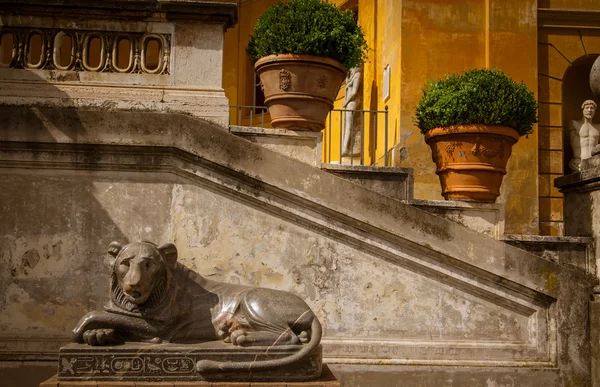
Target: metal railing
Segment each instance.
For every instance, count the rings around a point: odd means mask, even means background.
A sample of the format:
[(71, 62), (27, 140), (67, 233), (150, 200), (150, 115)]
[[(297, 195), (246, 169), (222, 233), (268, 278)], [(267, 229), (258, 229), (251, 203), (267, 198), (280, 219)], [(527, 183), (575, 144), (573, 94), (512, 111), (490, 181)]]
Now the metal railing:
[[(325, 144), (327, 147), (327, 163), (343, 163), (344, 156), (350, 165), (366, 165), (365, 156), (369, 155), (370, 161), (369, 165), (377, 164), (378, 136), (381, 121), (383, 120), (383, 135), (384, 140), (383, 149), (383, 159), (384, 166), (389, 166), (388, 155), (388, 108), (386, 105), (385, 110), (357, 110), (333, 109), (328, 116), (327, 121)], [(356, 138), (360, 138), (360, 147), (356, 147)], [(334, 149), (334, 135), (339, 138)], [(351, 126), (346, 125), (349, 119), (353, 121)], [(338, 161), (331, 158), (339, 155)], [(350, 130), (350, 135), (346, 134), (346, 130)], [(354, 160), (360, 155), (360, 160)], [(348, 155), (344, 155), (344, 153), (351, 153)], [(338, 125), (334, 125), (335, 120)], [(368, 137), (369, 141), (365, 141)]]
[[(265, 115), (268, 114), (268, 108), (265, 106), (236, 105), (235, 105), (230, 105), (230, 112), (234, 112), (237, 119), (234, 125), (255, 127), (254, 121), (256, 117), (260, 117), (260, 125), (257, 124), (256, 126), (261, 128), (265, 128)], [(230, 125), (232, 124), (230, 121)]]
[[(359, 110), (333, 109), (329, 114), (326, 120), (326, 125), (324, 133), (323, 150), (327, 156), (325, 162), (355, 165), (366, 165), (367, 155), (369, 160), (368, 165), (375, 165), (382, 157), (378, 158), (378, 134), (383, 133), (383, 150), (382, 154), (384, 166), (389, 166), (388, 145), (388, 108), (386, 105), (384, 110)], [(230, 125), (246, 126), (264, 128), (271, 122), (267, 107), (263, 106), (237, 105), (230, 105)], [(344, 137), (346, 129), (350, 131), (350, 135), (346, 135), (346, 144), (344, 144)], [(352, 120), (352, 125), (347, 124), (348, 120)], [(382, 122), (383, 122), (383, 130), (379, 130)], [(360, 142), (360, 147), (356, 142), (358, 138)], [(349, 150), (350, 155), (344, 155)]]

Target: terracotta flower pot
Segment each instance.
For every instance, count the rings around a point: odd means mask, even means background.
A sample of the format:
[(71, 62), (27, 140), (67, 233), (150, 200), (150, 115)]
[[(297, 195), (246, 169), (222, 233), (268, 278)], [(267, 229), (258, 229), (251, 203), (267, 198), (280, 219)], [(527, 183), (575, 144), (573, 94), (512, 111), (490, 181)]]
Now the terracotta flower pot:
[(340, 62), (332, 59), (306, 55), (281, 54), (264, 57), (256, 61), (255, 68), (260, 78), (261, 87), (265, 95), (265, 104), (269, 109), (272, 126), (276, 128), (289, 128), (304, 130), (321, 131), (325, 126), (325, 120), (329, 112), (333, 107), (333, 102), (337, 95), (346, 73), (345, 69)]
[(499, 195), (503, 177), (506, 173), (506, 166), (512, 147), (520, 139), (517, 131), (509, 127), (501, 126), (475, 125), (456, 126), (431, 129), (425, 136), (425, 140), (432, 150), (432, 157), (437, 166), (436, 172), (439, 177), (442, 188), (442, 194), (446, 200), (478, 201), (483, 202), (494, 202)]

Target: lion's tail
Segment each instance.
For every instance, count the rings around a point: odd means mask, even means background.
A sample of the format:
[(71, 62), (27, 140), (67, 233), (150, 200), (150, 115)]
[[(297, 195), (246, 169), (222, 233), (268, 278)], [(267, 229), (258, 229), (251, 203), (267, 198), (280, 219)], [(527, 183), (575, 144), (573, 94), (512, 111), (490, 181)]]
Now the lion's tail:
[(322, 327), (315, 315), (311, 327), (311, 338), (309, 343), (303, 346), (304, 347), (294, 354), (283, 358), (269, 360), (241, 362), (221, 362), (209, 360), (202, 360), (197, 362), (195, 371), (200, 372), (257, 371), (271, 369), (288, 365), (300, 361), (312, 353), (319, 346), (322, 335)]

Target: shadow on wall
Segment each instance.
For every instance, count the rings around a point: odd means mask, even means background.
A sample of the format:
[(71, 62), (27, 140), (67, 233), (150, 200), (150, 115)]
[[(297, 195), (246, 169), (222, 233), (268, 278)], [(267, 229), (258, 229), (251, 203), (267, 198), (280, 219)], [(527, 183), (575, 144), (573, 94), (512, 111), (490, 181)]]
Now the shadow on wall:
[[(143, 192), (143, 183), (128, 183), (125, 176), (113, 173), (99, 173), (83, 169), (74, 161), (56, 165), (53, 154), (67, 153), (76, 147), (71, 143), (88, 130), (80, 119), (77, 108), (65, 107), (57, 117), (45, 116), (44, 109), (28, 106), (2, 106), (4, 119), (0, 120), (0, 248), (0, 360), (51, 359), (60, 345), (67, 342), (71, 330), (85, 311), (101, 307), (105, 300), (108, 271), (103, 262), (109, 243), (114, 240), (128, 241), (128, 237), (146, 237), (144, 216), (136, 213), (135, 203), (146, 199), (135, 195)], [(15, 386), (39, 382), (48, 376), (46, 367), (40, 368), (39, 375), (33, 375), (20, 363), (18, 368), (0, 367), (0, 380)], [(53, 95), (58, 105), (70, 106), (70, 96), (55, 88)], [(100, 149), (78, 152), (78, 157), (88, 163), (93, 163)], [(137, 230), (122, 231), (123, 219), (131, 219)], [(45, 153), (40, 149), (63, 143), (60, 150)], [(116, 204), (128, 189), (129, 193), (121, 207)], [(27, 162), (15, 161), (25, 155)], [(29, 348), (25, 354), (21, 348)], [(123, 182), (126, 187), (118, 188)]]

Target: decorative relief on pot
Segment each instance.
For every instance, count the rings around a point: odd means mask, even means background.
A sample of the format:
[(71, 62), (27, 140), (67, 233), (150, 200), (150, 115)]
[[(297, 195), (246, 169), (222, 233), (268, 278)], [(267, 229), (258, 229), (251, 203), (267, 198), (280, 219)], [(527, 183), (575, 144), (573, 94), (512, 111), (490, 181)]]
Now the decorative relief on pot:
[(288, 70), (282, 69), (279, 74), (280, 83), (279, 86), (281, 90), (285, 91), (290, 87), (291, 83), (291, 74)]
[(501, 141), (498, 149), (493, 149), (487, 148), (480, 143), (478, 142), (475, 144), (471, 150), (472, 155), (476, 155), (479, 153), (487, 157), (494, 157), (498, 156), (501, 159), (505, 158), (504, 157), (504, 142)]
[(317, 85), (320, 89), (324, 89), (327, 87), (328, 81), (326, 77), (325, 76), (321, 76), (317, 81)]
[(452, 155), (455, 149), (455, 143), (449, 143), (445, 145), (445, 147), (446, 153), (450, 156)]
[(265, 87), (263, 82), (262, 79), (259, 82), (260, 88), (263, 93), (265, 92)]

